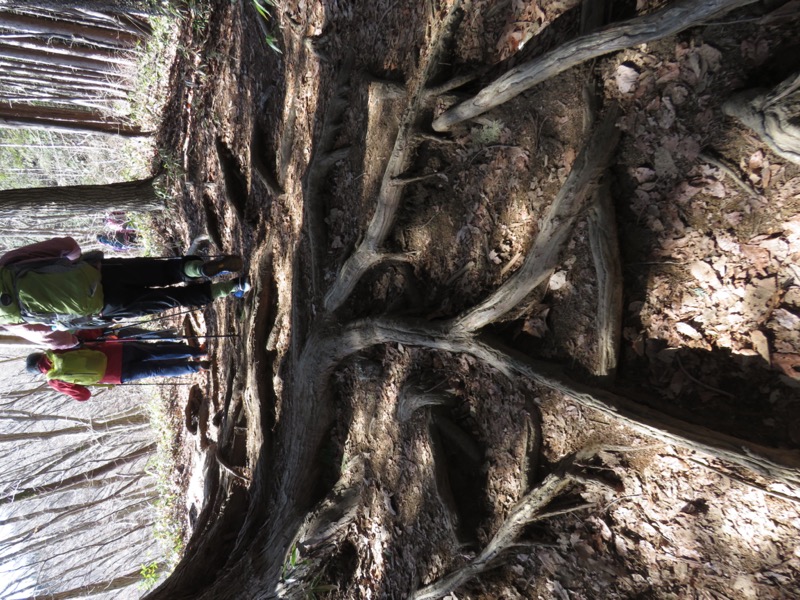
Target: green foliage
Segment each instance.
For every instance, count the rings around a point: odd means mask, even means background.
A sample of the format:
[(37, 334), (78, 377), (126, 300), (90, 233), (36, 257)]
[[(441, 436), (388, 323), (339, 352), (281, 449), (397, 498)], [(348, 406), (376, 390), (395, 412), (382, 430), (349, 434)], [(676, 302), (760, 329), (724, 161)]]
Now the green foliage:
[(273, 8), (276, 7), (274, 0), (252, 0), (254, 6), (257, 11), (265, 20), (269, 21), (271, 17), (268, 11), (267, 5), (268, 6)]
[(298, 567), (306, 563), (305, 561), (301, 561), (300, 558), (299, 550), (296, 544), (293, 544), (283, 565), (281, 578), (283, 581), (287, 581)]
[(152, 588), (158, 580), (160, 575), (160, 564), (156, 561), (155, 561), (141, 565), (140, 572), (142, 580), (139, 584), (139, 587), (144, 590), (148, 590)]
[(25, 129), (0, 129), (0, 164), (4, 165), (0, 171), (0, 189), (12, 189), (76, 185), (108, 184), (123, 180), (133, 180), (146, 178), (151, 174), (153, 149), (151, 140), (147, 139), (74, 132), (74, 133)]
[(322, 583), (324, 575), (324, 568), (312, 576), (312, 572), (319, 565), (305, 559), (301, 559), (299, 549), (296, 544), (293, 544), (282, 567), (282, 582), (296, 586), (306, 600), (318, 600), (323, 595), (338, 589), (336, 585)]
[[(277, 5), (275, 0), (251, 0), (255, 9), (262, 18), (268, 23), (272, 22), (272, 17), (269, 11), (269, 8), (275, 8)], [(265, 40), (268, 46), (276, 53), (281, 54), (277, 39), (272, 33), (265, 33)]]
[(129, 98), (130, 106), (130, 118), (146, 130), (154, 130), (159, 124), (165, 103), (168, 97), (167, 90), (169, 82), (170, 65), (175, 57), (178, 35), (177, 23), (180, 19), (171, 13), (164, 16), (151, 17), (149, 21), (153, 32), (148, 38), (145, 46), (137, 49), (138, 58), (136, 67), (134, 88)]
[(182, 525), (177, 516), (178, 510), (179, 489), (172, 480), (172, 476), (176, 469), (175, 459), (172, 450), (174, 434), (163, 400), (154, 395), (147, 404), (150, 422), (156, 437), (157, 447), (156, 451), (147, 463), (146, 472), (154, 477), (158, 494), (154, 507), (156, 514), (154, 529), (154, 536), (165, 553), (169, 571), (177, 563), (183, 551)]
[(138, 254), (145, 256), (152, 256), (159, 257), (167, 254), (166, 245), (159, 232), (163, 230), (163, 225), (164, 214), (161, 212), (149, 213), (129, 213), (128, 217), (133, 227), (137, 232), (137, 239), (138, 245), (141, 249)]
[(499, 120), (492, 120), (478, 128), (472, 130), (470, 134), (472, 143), (477, 146), (483, 146), (496, 143), (500, 140), (504, 127), (504, 123)]
[(306, 600), (317, 600), (320, 598), (320, 594), (324, 595), (330, 592), (338, 590), (338, 586), (334, 584), (325, 584), (321, 583), (323, 573), (321, 573), (314, 577), (305, 593)]

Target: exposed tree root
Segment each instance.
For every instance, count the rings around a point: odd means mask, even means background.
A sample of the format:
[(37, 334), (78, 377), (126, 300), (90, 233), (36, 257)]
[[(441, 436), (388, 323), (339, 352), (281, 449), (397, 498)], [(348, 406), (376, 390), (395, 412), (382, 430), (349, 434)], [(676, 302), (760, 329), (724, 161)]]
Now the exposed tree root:
[(561, 250), (572, 231), (573, 224), (598, 185), (599, 180), (611, 161), (619, 136), (616, 126), (618, 107), (612, 107), (603, 118), (585, 144), (575, 161), (572, 170), (546, 214), (533, 246), (529, 251), (521, 267), (489, 297), (456, 319), (456, 326), (464, 331), (476, 331), (489, 324), (498, 320), (514, 308), (543, 281), (557, 265)]
[(344, 303), (364, 273), (379, 262), (378, 253), (392, 230), (404, 189), (403, 178), (410, 166), (418, 143), (417, 131), (420, 115), (428, 100), (429, 94), (425, 87), (437, 68), (440, 55), (447, 40), (453, 33), (454, 27), (460, 16), (460, 2), (456, 2), (439, 27), (439, 34), (432, 45), (433, 49), (424, 59), (420, 77), (408, 92), (409, 103), (403, 115), (393, 150), (386, 167), (378, 195), (376, 209), (362, 241), (354, 252), (345, 262), (325, 298), (325, 309), (333, 312)]
[(253, 223), (255, 218), (252, 213), (248, 215), (247, 204), (249, 193), (249, 185), (238, 161), (228, 146), (221, 138), (216, 138), (215, 144), (219, 166), (222, 172), (226, 195), (241, 220)]
[[(558, 265), (559, 255), (579, 215), (583, 214), (613, 157), (619, 135), (615, 126), (617, 109), (613, 106), (591, 131), (567, 179), (544, 218), (541, 229), (521, 267), (487, 299), (449, 322), (379, 317), (342, 324), (332, 312), (341, 307), (366, 271), (388, 260), (408, 260), (408, 255), (385, 253), (383, 247), (392, 230), (405, 186), (420, 178), (409, 172), (418, 145), (424, 140), (442, 144), (448, 140), (420, 132), (419, 124), (431, 101), (470, 80), (471, 75), (430, 87), (446, 42), (452, 36), (459, 17), (458, 0), (432, 36), (431, 52), (420, 58), (419, 74), (408, 87), (372, 79), (370, 99), (408, 102), (378, 190), (375, 212), (362, 240), (344, 264), (324, 298), (323, 250), (327, 247), (322, 189), (332, 166), (347, 155), (347, 148), (333, 148), (347, 103), (349, 65), (343, 66), (302, 184), (306, 212), (303, 232), (309, 241), (310, 273), (302, 269), (309, 264), (300, 257), (296, 282), (311, 278), (313, 310), (306, 310), (293, 298), (291, 344), (273, 375), (281, 380), (280, 407), (251, 478), (249, 510), (240, 496), (232, 495), (237, 512), (225, 506), (222, 491), (214, 495), (219, 521), (206, 527), (212, 556), (224, 569), (208, 574), (190, 564), (200, 551), (192, 544), (177, 576), (155, 593), (153, 598), (223, 600), (304, 591), (300, 583), (290, 589), (280, 584), (287, 554), (295, 543), (320, 556), (343, 539), (358, 506), (361, 482), (351, 473), (332, 490), (320, 489), (320, 457), (337, 416), (331, 393), (331, 374), (344, 359), (371, 346), (393, 342), (471, 356), (510, 378), (523, 377), (654, 438), (747, 467), (794, 486), (800, 486), (800, 452), (766, 447), (691, 424), (650, 408), (646, 395), (603, 389), (575, 381), (558, 365), (531, 359), (478, 334), (485, 327), (507, 318)], [(756, 0), (686, 0), (622, 25), (586, 34), (553, 52), (509, 72), (470, 101), (451, 110), (433, 123), (441, 131), (506, 101), (530, 86), (593, 57), (669, 35), (730, 9), (749, 4)], [(568, 461), (528, 492), (543, 441), (537, 422), (528, 425), (527, 461), (521, 483), (524, 496), (483, 551), (464, 567), (412, 595), (416, 599), (441, 597), (491, 566), (504, 550), (514, 547), (521, 530), (531, 522), (577, 509), (547, 509), (551, 502), (571, 486), (588, 480), (573, 468), (584, 453)], [(613, 375), (619, 344), (621, 289), (613, 214), (607, 194), (599, 193), (589, 215), (600, 290), (598, 313), (602, 356), (598, 373)], [(446, 393), (410, 387), (402, 392), (396, 415), (405, 422), (419, 408), (428, 406), (432, 434), (447, 451), (453, 448), (474, 463), (483, 463), (483, 449), (450, 421), (442, 407), (453, 400)], [(279, 164), (287, 165), (292, 148), (291, 125), (295, 120), (294, 106), (287, 107)], [(452, 486), (441, 483), (453, 473), (437, 461), (437, 483), (443, 496)], [(286, 184), (285, 169), (280, 169), (273, 183), (262, 173), (262, 184), (276, 188)], [(781, 100), (783, 92), (763, 100), (760, 108), (766, 111)], [(235, 547), (224, 537), (223, 526), (239, 532)], [(256, 570), (258, 579), (239, 581), (239, 574)], [(187, 591), (174, 595), (175, 585), (188, 580)], [(272, 338), (267, 345), (273, 351), (278, 343)], [(451, 513), (458, 516), (459, 508), (452, 502)], [(214, 468), (218, 488), (220, 472)]]
[(406, 99), (407, 91), (404, 85), (391, 81), (376, 78), (368, 75), (366, 78), (370, 88), (370, 97), (379, 100), (385, 101), (398, 100)]
[(256, 125), (251, 133), (250, 156), (250, 160), (252, 171), (266, 189), (271, 197), (276, 198), (281, 197), (284, 193), (277, 177), (269, 167), (269, 162), (275, 162), (268, 160), (268, 154), (266, 146), (266, 134)]
[(355, 516), (361, 496), (363, 481), (364, 469), (363, 460), (358, 456), (348, 466), (346, 471), (328, 495), (311, 515), (303, 528), (299, 537), (301, 546), (306, 554), (318, 554), (324, 546), (336, 545), (342, 540), (345, 530)]
[(760, 195), (738, 175), (736, 173), (731, 167), (724, 162), (706, 153), (698, 153), (698, 159), (720, 169), (724, 174), (728, 176), (735, 185), (745, 192), (746, 195), (753, 197), (757, 197)]
[(529, 88), (590, 59), (640, 44), (651, 42), (676, 33), (730, 10), (753, 3), (758, 0), (709, 0), (701, 2), (694, 0), (681, 0), (649, 15), (632, 19), (620, 25), (608, 27), (579, 37), (546, 54), (512, 69), (485, 88), (473, 98), (450, 109), (433, 121), (433, 128), (437, 131), (447, 131), (460, 122), (473, 118), (513, 98)]
[(502, 525), (479, 555), (464, 566), (443, 578), (417, 591), (409, 596), (410, 600), (430, 600), (441, 597), (453, 591), (472, 578), (487, 570), (503, 553), (513, 546), (524, 527), (536, 521), (563, 513), (564, 511), (545, 513), (546, 507), (578, 479), (569, 469), (572, 465), (572, 461), (567, 461), (556, 472), (548, 476), (535, 488), (523, 497), (511, 511)]
[[(353, 322), (342, 330), (340, 334), (327, 339), (319, 339), (315, 345), (321, 356), (328, 356), (333, 361), (376, 344), (392, 342), (410, 346), (420, 346), (458, 353), (470, 354), (509, 377), (519, 375), (561, 393), (584, 407), (594, 409), (650, 437), (738, 464), (793, 486), (800, 486), (800, 451), (767, 447), (681, 420), (651, 408), (645, 395), (606, 390), (574, 381), (558, 365), (532, 359), (489, 341), (477, 338), (457, 327), (451, 330), (448, 323), (430, 323), (425, 321), (377, 318)], [(334, 364), (328, 363), (327, 369), (332, 369)], [(319, 364), (327, 364), (320, 359)]]
[(800, 73), (795, 73), (771, 90), (753, 89), (736, 94), (723, 105), (723, 111), (728, 115), (736, 118), (753, 131), (778, 155), (800, 166)]
[(588, 219), (589, 237), (597, 279), (598, 297), (596, 318), (598, 345), (598, 360), (593, 372), (600, 377), (610, 377), (615, 373), (618, 362), (622, 327), (623, 287), (622, 271), (614, 207), (610, 192), (610, 186), (606, 180), (596, 191)]
[(417, 410), (429, 406), (452, 406), (455, 402), (455, 397), (446, 391), (427, 391), (423, 389), (418, 385), (414, 384), (402, 388), (399, 398), (396, 412), (398, 420), (405, 422), (409, 420)]

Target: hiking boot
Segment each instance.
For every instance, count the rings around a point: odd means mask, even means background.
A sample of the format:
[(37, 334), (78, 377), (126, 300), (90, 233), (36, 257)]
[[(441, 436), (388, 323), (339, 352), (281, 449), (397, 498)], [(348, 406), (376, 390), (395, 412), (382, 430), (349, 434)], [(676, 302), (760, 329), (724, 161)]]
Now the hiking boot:
[(237, 298), (243, 298), (244, 296), (252, 287), (247, 277), (242, 277), (235, 281), (235, 285), (231, 293), (231, 295)]
[(199, 368), (199, 372), (207, 371), (210, 370), (211, 366), (211, 362), (207, 360), (203, 360), (198, 362)]
[(240, 271), (243, 267), (243, 262), (241, 257), (234, 255), (225, 255), (218, 258), (207, 261), (202, 265), (201, 270), (202, 274), (207, 277), (213, 277)]

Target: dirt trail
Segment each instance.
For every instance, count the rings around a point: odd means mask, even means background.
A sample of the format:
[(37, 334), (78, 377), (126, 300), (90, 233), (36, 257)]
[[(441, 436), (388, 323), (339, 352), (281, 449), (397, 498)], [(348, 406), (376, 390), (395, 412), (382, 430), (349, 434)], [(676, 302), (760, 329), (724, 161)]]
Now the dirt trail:
[[(231, 561), (256, 556), (257, 537), (272, 533), (285, 543), (292, 523), (305, 528), (299, 538), (252, 563), (286, 588), (332, 598), (404, 598), (482, 558), (529, 492), (544, 494), (512, 537), (519, 542), (488, 570), (457, 588), (450, 598), (797, 598), (799, 493), (783, 482), (626, 427), (613, 413), (597, 412), (514, 370), (490, 352), (547, 361), (577, 385), (645, 401), (648, 409), (793, 457), (800, 442), (800, 170), (722, 112), (722, 105), (735, 89), (776, 84), (798, 66), (787, 59), (800, 45), (797, 15), (772, 21), (760, 3), (652, 42), (596, 58), (544, 81), (485, 114), (437, 135), (433, 120), (505, 72), (579, 36), (581, 2), (570, 0), (496, 2), (473, 0), (452, 13), (454, 2), (284, 2), (276, 13), (283, 54), (272, 52), (249, 2), (214, 2), (205, 30), (185, 33), (185, 51), (173, 74), (175, 89), (161, 143), (185, 169), (169, 233), (179, 249), (203, 233), (214, 243), (210, 251), (241, 252), (256, 286), (248, 299), (212, 307), (194, 326), (214, 334), (239, 333), (216, 344), (200, 435), (181, 434), (183, 453), (217, 451), (207, 516), (241, 532)], [(619, 355), (609, 374), (600, 368), (597, 267), (593, 259), (591, 201), (553, 219), (547, 211), (583, 163), (587, 134), (585, 84), (594, 79), (599, 120), (618, 104), (620, 140), (603, 175), (616, 214), (622, 287)], [(549, 228), (571, 223), (556, 261), (513, 307), (483, 323), (472, 311), (519, 271)], [(659, 9), (664, 2), (639, 1), (608, 15), (617, 22)], [(426, 91), (467, 73), (476, 81), (432, 95)], [(214, 527), (205, 523), (192, 544), (201, 544)], [(177, 397), (174, 407), (182, 422), (185, 397)], [(225, 497), (241, 514), (231, 520)], [(341, 273), (359, 273), (349, 287)]]

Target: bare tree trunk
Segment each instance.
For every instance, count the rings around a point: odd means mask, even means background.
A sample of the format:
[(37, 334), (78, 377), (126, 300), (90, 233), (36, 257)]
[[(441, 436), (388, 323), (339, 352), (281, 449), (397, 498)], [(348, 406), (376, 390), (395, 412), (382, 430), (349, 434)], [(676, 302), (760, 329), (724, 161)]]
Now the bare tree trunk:
[(87, 42), (96, 41), (126, 47), (133, 47), (143, 35), (135, 35), (127, 31), (96, 27), (91, 27), (70, 21), (62, 20), (44, 20), (24, 15), (4, 11), (2, 19), (4, 28), (18, 31), (38, 34), (67, 36), (74, 39), (82, 38)]
[(93, 213), (111, 210), (137, 211), (141, 212), (163, 208), (163, 202), (159, 199), (153, 186), (154, 178), (144, 180), (102, 185), (17, 189), (0, 191), (0, 214), (6, 213), (12, 215), (16, 212), (23, 210), (42, 213), (51, 210), (66, 210), (77, 213)]
[(84, 481), (99, 478), (127, 463), (133, 462), (154, 452), (156, 448), (156, 444), (150, 444), (133, 451), (128, 454), (89, 471), (52, 483), (18, 490), (0, 499), (0, 504), (16, 502), (42, 495), (54, 491), (67, 489), (73, 485)]

